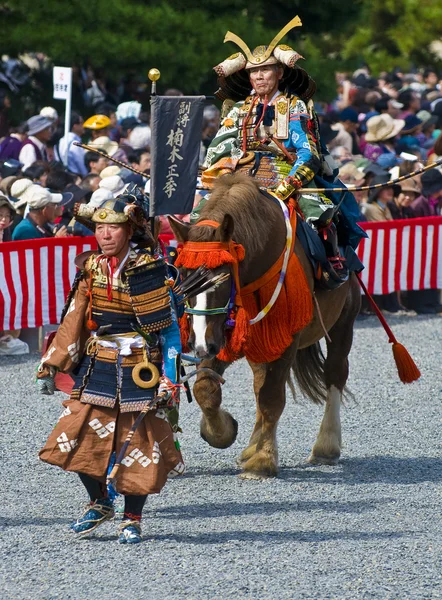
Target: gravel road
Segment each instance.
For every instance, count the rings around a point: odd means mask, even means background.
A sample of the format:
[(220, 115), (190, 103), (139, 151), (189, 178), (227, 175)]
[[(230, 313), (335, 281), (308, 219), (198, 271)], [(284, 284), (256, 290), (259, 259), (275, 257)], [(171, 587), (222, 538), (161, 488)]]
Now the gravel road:
[(91, 539), (73, 540), (66, 527), (81, 510), (86, 496), (76, 476), (38, 462), (37, 453), (60, 414), (61, 392), (54, 397), (38, 396), (32, 379), (38, 356), (0, 358), (2, 433), (0, 444), (2, 461), (0, 559), (0, 599), (5, 600), (124, 600), (331, 599), (442, 599), (441, 439), (442, 399), (441, 351), (442, 319), (437, 317), (390, 318), (395, 334), (414, 356), (423, 374), (420, 381), (407, 387), (399, 382), (385, 335), (374, 316), (358, 322), (350, 360), (351, 376), (349, 384), (358, 401), (343, 409), (343, 461), (336, 467), (310, 467), (304, 461), (315, 439), (323, 409), (290, 397), (279, 428), (281, 474), (276, 480), (244, 481), (238, 478), (234, 460), (247, 441), (254, 419), (250, 372), (243, 361), (231, 367), (224, 390), (224, 404), (239, 421), (238, 441), (226, 451), (212, 449), (199, 438), (199, 411), (195, 404), (182, 403), (182, 446), (188, 470), (186, 476), (170, 482), (160, 495), (149, 498), (143, 522), (144, 542), (136, 547), (120, 546), (116, 540), (116, 523), (105, 523)]

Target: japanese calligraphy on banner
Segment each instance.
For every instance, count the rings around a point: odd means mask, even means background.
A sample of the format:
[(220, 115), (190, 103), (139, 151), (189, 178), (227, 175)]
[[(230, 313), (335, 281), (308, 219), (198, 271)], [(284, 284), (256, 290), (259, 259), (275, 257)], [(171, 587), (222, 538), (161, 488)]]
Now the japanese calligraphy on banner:
[(151, 215), (178, 214), (189, 214), (192, 210), (197, 183), (198, 167), (201, 139), (203, 111), (205, 96), (181, 96), (177, 97), (167, 96), (154, 96), (151, 100), (151, 127), (152, 131), (151, 152), (151, 170), (150, 207)]
[(72, 73), (72, 68), (68, 67), (53, 67), (53, 98), (56, 99), (68, 100), (71, 95)]

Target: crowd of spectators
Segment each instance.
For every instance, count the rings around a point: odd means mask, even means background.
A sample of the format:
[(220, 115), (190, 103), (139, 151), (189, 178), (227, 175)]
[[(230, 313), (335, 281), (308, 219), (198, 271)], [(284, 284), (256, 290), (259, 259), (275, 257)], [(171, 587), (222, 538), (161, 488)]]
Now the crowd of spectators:
[[(397, 70), (391, 73), (384, 73), (377, 78), (372, 77), (367, 69), (360, 69), (351, 75), (337, 74), (338, 94), (334, 102), (329, 105), (318, 102), (315, 106), (320, 122), (321, 137), (337, 164), (341, 181), (348, 185), (365, 186), (386, 183), (442, 159), (442, 81), (434, 70), (428, 69), (421, 72), (403, 73)], [(378, 189), (354, 192), (359, 208), (361, 221), (386, 221), (442, 215), (442, 167), (435, 167), (415, 177)], [(384, 312), (414, 316), (418, 314), (434, 314), (442, 312), (438, 290), (399, 292), (374, 298)], [(364, 306), (364, 312), (368, 312), (368, 306)]]
[[(0, 242), (48, 237), (83, 236), (93, 233), (73, 220), (73, 205), (79, 201), (97, 206), (121, 193), (129, 182), (149, 188), (151, 134), (148, 112), (140, 102), (128, 99), (114, 106), (103, 92), (103, 81), (90, 89), (89, 114), (71, 113), (69, 134), (65, 137), (63, 120), (52, 107), (46, 106), (23, 123), (10, 124), (7, 114), (12, 99), (3, 93), (0, 109), (2, 132), (0, 139)], [(337, 97), (331, 104), (316, 101), (315, 108), (320, 124), (321, 139), (328, 147), (339, 169), (339, 177), (345, 184), (358, 186), (387, 182), (442, 158), (442, 84), (437, 73), (429, 69), (421, 72), (403, 73), (398, 70), (374, 78), (365, 67), (352, 74), (337, 74)], [(354, 192), (360, 211), (360, 221), (378, 221), (440, 215), (442, 208), (442, 172), (438, 167), (417, 177), (369, 193)], [(441, 309), (437, 289), (419, 292), (397, 293), (377, 298), (382, 310), (402, 314), (439, 313)], [(200, 156), (201, 164), (220, 123), (220, 112), (215, 105), (205, 107)], [(115, 158), (142, 173), (137, 175), (127, 168), (114, 165), (106, 156)], [(13, 332), (5, 332), (0, 339), (0, 353), (7, 353), (2, 346)], [(82, 142), (105, 155), (83, 149), (74, 142)], [(180, 90), (168, 90), (167, 95), (181, 95)]]

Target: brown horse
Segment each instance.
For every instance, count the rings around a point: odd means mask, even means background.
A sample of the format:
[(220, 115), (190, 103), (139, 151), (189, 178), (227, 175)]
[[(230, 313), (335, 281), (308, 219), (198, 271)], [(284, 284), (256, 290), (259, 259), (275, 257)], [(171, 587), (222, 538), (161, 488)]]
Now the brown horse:
[[(310, 292), (316, 296), (313, 317), (309, 325), (293, 336), (293, 342), (277, 360), (256, 364), (249, 361), (254, 377), (254, 391), (256, 398), (256, 422), (248, 445), (238, 458), (243, 470), (242, 477), (253, 478), (275, 476), (278, 471), (278, 458), (276, 441), (276, 430), (286, 402), (286, 383), (293, 389), (291, 378), (292, 371), (302, 392), (315, 403), (325, 403), (325, 411), (318, 435), (309, 458), (312, 464), (335, 464), (340, 456), (341, 444), (340, 408), (348, 376), (348, 355), (352, 345), (354, 321), (360, 307), (360, 293), (358, 284), (354, 276), (336, 290), (316, 289), (313, 271), (300, 243), (296, 241), (295, 252), (305, 272)], [(219, 178), (209, 199), (201, 210), (200, 221), (208, 219), (220, 223), (219, 227), (207, 226), (191, 226), (171, 217), (170, 222), (178, 242), (234, 241), (244, 246), (245, 256), (239, 267), (240, 284), (244, 286), (257, 280), (275, 263), (283, 251), (286, 238), (286, 228), (283, 214), (279, 205), (260, 193), (258, 186), (251, 178), (239, 174)], [(227, 306), (230, 293), (230, 283), (225, 283), (212, 292), (199, 295), (196, 301), (197, 316), (192, 316), (190, 346), (202, 360), (202, 365), (207, 366), (222, 374), (230, 364), (215, 357), (225, 344), (226, 314), (214, 314), (212, 309)], [(201, 373), (194, 386), (194, 395), (202, 411), (201, 435), (212, 447), (227, 448), (235, 441), (237, 433), (237, 421), (221, 407), (222, 398), (219, 383)], [(324, 327), (327, 332), (327, 357), (323, 356), (319, 342), (325, 335)], [(218, 269), (229, 271), (227, 265)]]

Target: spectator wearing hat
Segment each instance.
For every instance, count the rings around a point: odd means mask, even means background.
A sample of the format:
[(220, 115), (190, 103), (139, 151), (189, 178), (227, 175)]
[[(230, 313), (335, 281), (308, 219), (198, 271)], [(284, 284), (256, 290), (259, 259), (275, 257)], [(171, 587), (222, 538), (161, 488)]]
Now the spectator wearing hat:
[(113, 176), (109, 176), (101, 179), (99, 184), (99, 188), (107, 190), (111, 192), (114, 198), (122, 194), (124, 190), (126, 185), (119, 175), (115, 175)]
[(10, 203), (7, 197), (0, 195), (0, 242), (4, 242), (11, 241), (12, 236), (11, 229), (11, 225), (15, 216), (15, 212)]
[(41, 109), (39, 114), (44, 117), (48, 119), (53, 122), (54, 127), (56, 126), (59, 120), (59, 116), (57, 111), (54, 107), (48, 106), (46, 106)]
[(423, 173), (421, 177), (422, 195), (420, 196), (411, 204), (415, 217), (424, 217), (437, 215), (441, 215), (442, 197), (442, 174), (436, 167)]
[(358, 123), (358, 113), (353, 107), (347, 107), (339, 113), (339, 122), (331, 126), (333, 130), (338, 131), (338, 135), (333, 142), (332, 147), (343, 146), (352, 154), (359, 154), (359, 141), (356, 134)]
[(87, 174), (100, 176), (101, 172), (109, 165), (109, 159), (96, 153), (92, 151), (87, 151), (84, 158), (86, 168), (89, 173)]
[(0, 178), (3, 179), (12, 176), (21, 176), (21, 170), (23, 166), (18, 160), (11, 158), (4, 161), (0, 168)]
[(388, 114), (382, 114), (372, 117), (367, 122), (367, 132), (365, 136), (365, 140), (366, 144), (364, 150), (364, 156), (375, 163), (380, 154), (391, 153), (396, 156), (395, 139), (399, 133), (404, 127), (406, 121), (399, 119), (394, 119)]
[(403, 152), (411, 153), (421, 157), (421, 149), (419, 140), (417, 136), (422, 133), (422, 122), (415, 114), (410, 114), (404, 119), (405, 123), (404, 127), (400, 133), (400, 138), (397, 144), (396, 150), (398, 153)]
[(129, 145), (135, 150), (142, 149), (146, 149), (150, 148), (151, 138), (151, 128), (146, 124), (140, 124), (132, 130), (129, 136)]
[[(424, 217), (438, 215), (442, 215), (442, 173), (436, 168), (423, 173), (421, 177), (422, 193), (411, 205), (415, 217)], [(407, 291), (407, 303), (409, 308), (413, 309), (420, 314), (436, 314), (442, 312), (442, 307), (439, 301), (439, 291), (434, 289)]]
[(12, 196), (11, 191), (12, 185), (20, 178), (16, 176), (11, 176), (4, 179), (0, 182), (0, 190), (1, 194), (5, 196), (9, 201), (14, 210), (13, 220), (9, 227), (10, 227), (11, 237), (15, 228), (21, 221), (23, 219), (26, 206), (26, 201), (22, 202)]
[(89, 133), (93, 142), (97, 138), (105, 136), (109, 137), (111, 126), (111, 122), (110, 118), (105, 115), (99, 114), (92, 116), (85, 121), (84, 122), (83, 126)]
[[(350, 187), (350, 192), (352, 187), (359, 187), (364, 185), (364, 173), (358, 168), (354, 162), (346, 162), (339, 170), (339, 178), (346, 186)], [(367, 191), (351, 191), (358, 205), (359, 211), (359, 221), (365, 221), (367, 220), (364, 213), (365, 207), (367, 203)]]
[(10, 134), (3, 139), (0, 145), (0, 160), (5, 161), (12, 159), (18, 161), (21, 149), (27, 137), (27, 131), (28, 127), (26, 122), (18, 126), (10, 128)]
[[(83, 177), (87, 175), (87, 171), (84, 161), (85, 149), (75, 145), (74, 142), (81, 143), (81, 137), (84, 132), (84, 121), (81, 115), (72, 111), (70, 121), (71, 129), (67, 136), (62, 137), (54, 149), (55, 159), (64, 164), (70, 172)], [(67, 162), (66, 160), (67, 153)]]
[(411, 218), (415, 216), (413, 209), (411, 208), (411, 204), (420, 196), (421, 190), (418, 182), (413, 177), (404, 181), (399, 182), (400, 192), (394, 196), (393, 200), (388, 202), (387, 205), (390, 210), (393, 220)]
[[(368, 197), (368, 203), (365, 209), (365, 216), (368, 221), (389, 221), (393, 219), (388, 204), (393, 201), (394, 197), (401, 192), (400, 186), (396, 184), (392, 184), (385, 187), (370, 190)], [(390, 174), (388, 173), (374, 177), (370, 185), (374, 186), (380, 184), (387, 184), (390, 180)]]
[[(41, 238), (50, 237), (54, 237), (49, 225), (55, 221), (56, 213), (56, 207), (68, 202), (72, 199), (72, 194), (54, 194), (45, 188), (34, 184), (23, 184), (23, 180), (19, 180), (13, 184), (11, 189), (12, 195), (18, 197), (22, 200), (26, 201), (29, 211), (27, 215), (15, 229), (13, 233), (13, 241)], [(56, 237), (65, 237), (67, 233), (66, 227), (62, 226), (55, 234)]]
[(32, 116), (27, 122), (28, 128), (28, 139), (24, 142), (19, 155), (19, 160), (23, 165), (23, 169), (26, 169), (38, 160), (47, 160), (48, 154), (47, 144), (52, 136), (52, 130), (53, 124), (51, 120), (41, 115)]
[(433, 135), (436, 129), (436, 125), (438, 120), (436, 116), (433, 116), (429, 111), (425, 110), (421, 110), (416, 116), (422, 121), (422, 132), (416, 135), (419, 141), (420, 146), (424, 149), (429, 150), (433, 148), (434, 144), (434, 140)]
[(58, 223), (58, 227), (65, 226), (69, 235), (78, 236), (89, 236), (93, 235), (93, 231), (89, 229), (83, 224), (75, 220), (74, 215), (74, 205), (87, 203), (89, 194), (88, 190), (74, 184), (70, 184), (65, 189), (65, 193), (69, 193), (72, 194), (72, 199), (65, 205), (61, 219)]

